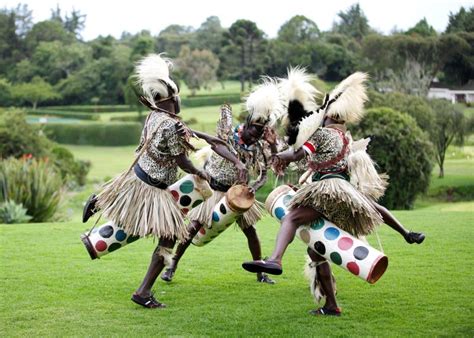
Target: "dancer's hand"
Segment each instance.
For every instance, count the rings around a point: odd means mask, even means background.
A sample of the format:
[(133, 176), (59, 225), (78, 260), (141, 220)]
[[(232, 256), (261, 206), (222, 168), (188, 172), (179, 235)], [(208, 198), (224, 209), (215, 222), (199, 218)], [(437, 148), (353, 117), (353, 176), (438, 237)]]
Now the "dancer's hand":
[(269, 127), (265, 127), (263, 137), (269, 144), (276, 144), (277, 136), (277, 134), (274, 129)]
[(175, 123), (175, 129), (177, 133), (181, 138), (185, 137), (188, 133), (189, 131), (187, 127), (182, 123), (178, 121), (178, 122)]
[(271, 166), (273, 171), (279, 176), (283, 176), (288, 163), (276, 154), (277, 155), (273, 155), (271, 159)]

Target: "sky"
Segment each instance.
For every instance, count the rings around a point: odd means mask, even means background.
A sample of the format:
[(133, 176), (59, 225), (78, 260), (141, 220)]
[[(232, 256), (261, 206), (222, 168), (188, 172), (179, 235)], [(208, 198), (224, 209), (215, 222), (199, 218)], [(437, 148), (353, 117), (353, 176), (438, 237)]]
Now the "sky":
[[(197, 28), (210, 16), (214, 15), (220, 18), (222, 26), (228, 27), (238, 19), (246, 19), (256, 22), (258, 27), (266, 33), (269, 38), (276, 37), (279, 27), (295, 15), (304, 15), (314, 21), (322, 32), (331, 29), (339, 11), (345, 10), (358, 0), (294, 0), (289, 1), (249, 0), (222, 1), (216, 0), (141, 0), (123, 1), (85, 0), (22, 0), (33, 12), (33, 21), (37, 22), (50, 18), (51, 9), (59, 5), (63, 12), (70, 12), (75, 9), (86, 15), (86, 24), (82, 36), (86, 41), (93, 39), (100, 35), (110, 35), (119, 38), (123, 32), (136, 33), (144, 29), (149, 30), (154, 36), (170, 24), (188, 25)], [(389, 34), (394, 27), (405, 30), (413, 26), (424, 17), (439, 32), (444, 31), (447, 25), (449, 13), (458, 11), (461, 6), (468, 8), (474, 6), (474, 1), (452, 0), (398, 0), (393, 1), (373, 0), (359, 0), (359, 4), (368, 18), (370, 26), (383, 33)], [(2, 7), (12, 8), (18, 4), (20, 0), (2, 0)]]

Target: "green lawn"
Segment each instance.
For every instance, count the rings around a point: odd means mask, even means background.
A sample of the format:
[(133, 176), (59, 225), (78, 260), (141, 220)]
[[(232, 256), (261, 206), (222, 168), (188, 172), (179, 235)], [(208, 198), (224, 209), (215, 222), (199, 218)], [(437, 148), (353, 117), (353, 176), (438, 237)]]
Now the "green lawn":
[[(370, 285), (339, 268), (334, 267), (338, 285), (338, 299), (343, 310), (342, 318), (316, 318), (307, 314), (314, 306), (302, 272), (304, 261), (304, 245), (297, 239), (290, 247), (284, 261), (285, 274), (275, 277), (277, 285), (262, 285), (255, 282), (254, 277), (240, 267), (241, 262), (250, 259), (244, 235), (232, 227), (205, 248), (190, 247), (172, 284), (166, 284), (159, 279), (155, 286), (156, 296), (169, 306), (163, 310), (149, 310), (138, 307), (129, 300), (144, 274), (155, 244), (152, 239), (143, 239), (99, 260), (91, 261), (79, 238), (87, 226), (77, 223), (2, 225), (0, 229), (2, 303), (0, 318), (2, 336), (204, 336), (382, 336), (455, 335), (474, 336), (472, 317), (474, 290), (472, 282), (472, 252), (474, 212), (447, 211), (436, 209), (395, 213), (406, 226), (427, 233), (426, 242), (419, 246), (405, 244), (401, 237), (385, 225), (380, 231), (383, 247), (390, 260), (388, 271), (376, 285)], [(266, 218), (258, 226), (264, 254), (270, 253), (278, 227), (274, 219)]]

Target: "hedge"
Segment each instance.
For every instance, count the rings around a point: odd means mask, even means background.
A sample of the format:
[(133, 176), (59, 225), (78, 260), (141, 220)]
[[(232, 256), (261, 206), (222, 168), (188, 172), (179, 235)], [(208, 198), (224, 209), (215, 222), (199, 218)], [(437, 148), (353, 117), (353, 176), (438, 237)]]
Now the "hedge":
[(220, 95), (198, 96), (182, 98), (182, 105), (185, 107), (192, 107), (211, 106), (220, 105), (224, 103), (230, 103), (228, 104), (237, 103), (241, 103), (241, 98), (240, 94), (231, 94), (227, 95)]
[(68, 106), (52, 106), (44, 107), (45, 110), (51, 110), (77, 112), (95, 113), (116, 112), (128, 112), (135, 109), (127, 105), (100, 105), (96, 106), (92, 105), (72, 105)]
[(49, 138), (59, 143), (65, 144), (84, 145), (117, 146), (130, 145), (134, 145), (138, 144), (141, 133), (142, 127), (141, 123), (137, 122), (125, 122), (103, 123), (96, 122), (84, 124), (65, 124), (61, 123), (53, 124), (48, 124), (44, 126), (44, 131)]
[(50, 116), (54, 116), (66, 118), (72, 118), (86, 120), (99, 120), (100, 116), (98, 114), (83, 112), (70, 112), (62, 111), (50, 110), (39, 109), (35, 110), (28, 110), (26, 111), (28, 115)]

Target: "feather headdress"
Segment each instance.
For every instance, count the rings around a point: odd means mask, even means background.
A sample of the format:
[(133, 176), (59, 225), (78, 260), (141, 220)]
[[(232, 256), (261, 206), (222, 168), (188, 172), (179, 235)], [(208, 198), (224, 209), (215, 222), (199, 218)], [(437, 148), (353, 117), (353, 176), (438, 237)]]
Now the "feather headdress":
[(269, 77), (263, 77), (263, 82), (250, 93), (246, 100), (246, 108), (249, 114), (247, 118), (247, 124), (253, 124), (268, 125), (271, 127), (282, 117), (285, 111), (284, 101), (278, 88), (276, 80)]
[(349, 123), (357, 123), (365, 115), (364, 108), (364, 103), (368, 100), (365, 83), (368, 77), (367, 73), (356, 72), (345, 79), (334, 88), (330, 93), (325, 106), (323, 105), (322, 109), (325, 109), (325, 116), (329, 117), (337, 121)]
[[(306, 73), (305, 69), (298, 67), (293, 68), (289, 68), (287, 78), (281, 79), (279, 84), (280, 90), (285, 100), (287, 107), (287, 113), (283, 120), (283, 123), (286, 127), (286, 134), (288, 138), (288, 145), (294, 145), (301, 130), (300, 128), (300, 124), (303, 119), (313, 116), (317, 109), (315, 98), (322, 94), (310, 83), (314, 78), (314, 77)], [(319, 120), (316, 116), (312, 119)]]
[(139, 61), (136, 65), (135, 72), (135, 76), (137, 80), (137, 84), (141, 87), (144, 95), (151, 103), (171, 97), (179, 93), (178, 87), (170, 77), (170, 70), (173, 66), (171, 59), (164, 58), (159, 54), (150, 54)]

